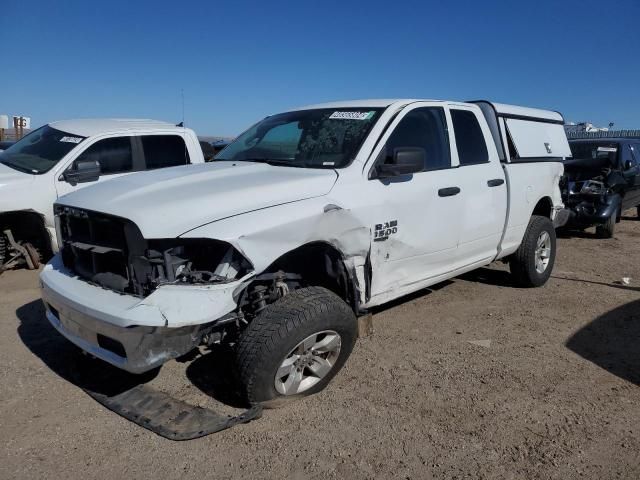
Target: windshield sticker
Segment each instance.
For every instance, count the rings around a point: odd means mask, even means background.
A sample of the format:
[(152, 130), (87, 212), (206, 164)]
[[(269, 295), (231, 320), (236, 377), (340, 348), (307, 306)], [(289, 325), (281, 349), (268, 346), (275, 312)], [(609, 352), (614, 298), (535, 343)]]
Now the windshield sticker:
[(330, 115), (329, 119), (354, 120), (368, 120), (372, 118), (375, 113), (374, 111), (365, 112), (349, 111), (336, 111)]
[(335, 162), (323, 162), (322, 165), (325, 166), (334, 166), (335, 164)]
[(64, 142), (71, 143), (79, 144), (83, 139), (82, 137), (75, 137), (65, 136), (60, 139), (60, 142)]
[(597, 150), (599, 152), (615, 152), (617, 151), (617, 147), (598, 147)]

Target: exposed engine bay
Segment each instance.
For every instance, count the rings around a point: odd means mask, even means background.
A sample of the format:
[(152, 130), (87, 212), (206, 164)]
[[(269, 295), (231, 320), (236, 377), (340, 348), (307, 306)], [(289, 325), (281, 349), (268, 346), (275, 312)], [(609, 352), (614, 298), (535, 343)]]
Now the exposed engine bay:
[(251, 264), (230, 245), (224, 242), (210, 239), (144, 239), (136, 225), (125, 219), (80, 209), (57, 206), (56, 213), (62, 257), (65, 266), (86, 280), (102, 287), (122, 293), (145, 297), (160, 286), (168, 284), (210, 284), (223, 283), (242, 277), (252, 269)]
[(603, 224), (613, 215), (617, 215), (621, 204), (621, 193), (626, 185), (626, 181), (621, 171), (615, 168), (615, 149), (611, 148), (605, 155), (594, 158), (582, 158), (569, 159), (564, 162), (565, 173), (560, 186), (565, 206), (571, 210), (569, 226), (580, 227)]

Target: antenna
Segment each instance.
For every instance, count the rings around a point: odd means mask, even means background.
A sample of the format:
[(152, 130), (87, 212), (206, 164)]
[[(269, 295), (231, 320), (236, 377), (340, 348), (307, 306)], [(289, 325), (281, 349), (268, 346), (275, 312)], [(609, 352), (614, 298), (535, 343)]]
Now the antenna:
[(184, 90), (185, 89), (181, 88), (181, 92), (182, 114), (182, 120), (178, 126), (183, 128), (183, 138), (184, 148), (185, 164), (189, 164), (190, 163), (189, 158), (185, 135), (186, 129), (185, 131), (184, 124), (185, 115), (184, 98)]
[(181, 92), (182, 110), (182, 122), (180, 122), (184, 125), (185, 116), (184, 97), (184, 90), (185, 89), (181, 88)]

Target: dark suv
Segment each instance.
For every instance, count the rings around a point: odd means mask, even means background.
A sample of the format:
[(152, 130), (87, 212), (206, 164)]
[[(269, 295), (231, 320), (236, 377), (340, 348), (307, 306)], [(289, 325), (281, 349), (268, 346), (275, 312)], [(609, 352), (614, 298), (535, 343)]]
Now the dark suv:
[(637, 212), (640, 217), (640, 138), (603, 138), (599, 139), (582, 139), (569, 141), (573, 157), (565, 161), (565, 174), (562, 184), (562, 192), (565, 205), (572, 211), (567, 227), (582, 229), (595, 225), (597, 234), (605, 238), (612, 238), (616, 222), (620, 222), (621, 212), (629, 208), (637, 207)]

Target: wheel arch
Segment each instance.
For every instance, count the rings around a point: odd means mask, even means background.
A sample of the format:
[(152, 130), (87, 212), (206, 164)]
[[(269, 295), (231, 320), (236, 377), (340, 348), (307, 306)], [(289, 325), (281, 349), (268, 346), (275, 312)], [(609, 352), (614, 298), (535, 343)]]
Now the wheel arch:
[(553, 202), (550, 196), (545, 196), (540, 198), (533, 209), (531, 216), (536, 215), (543, 216), (552, 219), (553, 206)]
[(357, 314), (360, 310), (360, 294), (361, 288), (355, 268), (346, 255), (336, 246), (326, 241), (319, 240), (309, 242), (299, 246), (283, 254), (271, 263), (260, 275), (281, 271), (290, 274), (300, 275), (307, 284), (314, 286), (322, 286), (335, 293), (347, 303)]
[(0, 212), (0, 234), (6, 229), (10, 229), (16, 240), (23, 240), (33, 244), (40, 252), (43, 259), (48, 259), (52, 254), (52, 241), (51, 236), (46, 227), (44, 215), (34, 210), (15, 210), (13, 211)]

